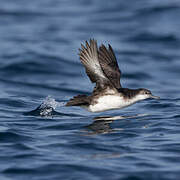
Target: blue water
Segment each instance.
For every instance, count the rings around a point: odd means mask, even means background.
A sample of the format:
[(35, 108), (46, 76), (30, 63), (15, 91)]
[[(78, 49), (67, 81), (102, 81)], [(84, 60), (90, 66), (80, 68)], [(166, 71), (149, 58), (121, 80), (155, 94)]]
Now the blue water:
[[(118, 0), (108, 1), (100, 0), (78, 1), (68, 0), (18, 0), (14, 1), (8, 0), (1, 0), (0, 5), (0, 180), (38, 180), (75, 179), (98, 180), (111, 179), (115, 180), (146, 179), (179, 179), (180, 175), (180, 81), (180, 0), (153, 0), (149, 1), (139, 0)], [(86, 75), (77, 55), (80, 44), (90, 38), (95, 38), (100, 43), (111, 44), (115, 51), (122, 74), (121, 82), (124, 87), (135, 88), (143, 87), (151, 90), (154, 95), (160, 96), (161, 100), (146, 100), (125, 109), (100, 113), (90, 113), (78, 107), (64, 107), (64, 103), (73, 96), (79, 94), (87, 94), (91, 92), (93, 87)], [(99, 118), (99, 116), (105, 116), (110, 118)]]

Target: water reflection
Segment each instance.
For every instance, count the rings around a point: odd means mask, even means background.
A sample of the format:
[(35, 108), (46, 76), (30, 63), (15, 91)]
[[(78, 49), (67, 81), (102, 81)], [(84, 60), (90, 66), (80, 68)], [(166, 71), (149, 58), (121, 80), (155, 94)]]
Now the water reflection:
[(85, 127), (89, 130), (87, 131), (91, 131), (87, 134), (89, 135), (94, 134), (98, 134), (109, 133), (114, 131), (111, 126), (111, 123), (114, 121), (112, 120), (97, 120), (95, 121), (91, 124)]
[(112, 133), (117, 131), (121, 131), (124, 129), (120, 128), (114, 128), (111, 126), (114, 121), (117, 120), (127, 119), (139, 117), (148, 115), (146, 114), (137, 114), (139, 115), (129, 116), (100, 116), (93, 118), (94, 122), (85, 127), (87, 129), (87, 133), (86, 135), (103, 134), (108, 133)]
[(115, 128), (117, 129), (112, 128), (111, 124), (115, 121), (113, 120), (124, 119), (129, 117), (121, 116), (98, 116), (93, 119), (94, 121), (93, 123), (87, 126), (86, 127), (86, 128), (88, 132), (87, 136), (88, 135), (99, 134), (111, 133), (114, 132), (118, 130), (122, 130), (123, 129), (119, 129)]

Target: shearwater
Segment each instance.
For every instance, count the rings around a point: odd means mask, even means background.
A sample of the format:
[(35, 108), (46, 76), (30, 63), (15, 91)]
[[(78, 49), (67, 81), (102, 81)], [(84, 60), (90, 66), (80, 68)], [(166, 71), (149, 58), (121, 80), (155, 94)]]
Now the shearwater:
[(79, 54), (81, 62), (84, 65), (86, 72), (90, 79), (92, 83), (97, 83), (91, 95), (78, 95), (74, 97), (67, 102), (66, 106), (79, 106), (85, 108), (91, 112), (101, 112), (114, 109), (120, 109), (131, 105), (139, 101), (150, 98), (159, 99), (159, 96), (153, 96), (150, 90), (144, 89), (145, 88), (133, 89), (123, 88), (120, 82), (121, 72), (118, 66), (117, 60), (111, 45), (107, 48), (102, 44), (98, 49), (96, 40), (90, 39), (89, 44), (86, 40), (86, 46), (81, 44), (81, 49), (79, 49), (80, 53)]

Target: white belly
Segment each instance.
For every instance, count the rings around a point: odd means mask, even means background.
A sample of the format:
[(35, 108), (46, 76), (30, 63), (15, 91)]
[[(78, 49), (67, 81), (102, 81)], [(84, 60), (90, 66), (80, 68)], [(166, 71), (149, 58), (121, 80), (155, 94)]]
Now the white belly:
[(131, 102), (127, 101), (124, 100), (123, 97), (112, 95), (106, 95), (102, 97), (101, 97), (95, 101), (97, 101), (97, 104), (91, 105), (87, 108), (88, 111), (93, 112), (99, 112), (115, 109), (120, 109), (130, 105), (131, 104), (132, 104)]

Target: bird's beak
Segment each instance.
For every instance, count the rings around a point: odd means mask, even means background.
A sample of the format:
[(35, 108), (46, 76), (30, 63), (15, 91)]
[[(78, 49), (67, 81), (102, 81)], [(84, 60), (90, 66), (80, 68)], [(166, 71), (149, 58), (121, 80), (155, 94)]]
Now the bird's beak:
[(160, 97), (152, 95), (150, 97), (154, 99), (160, 99)]

